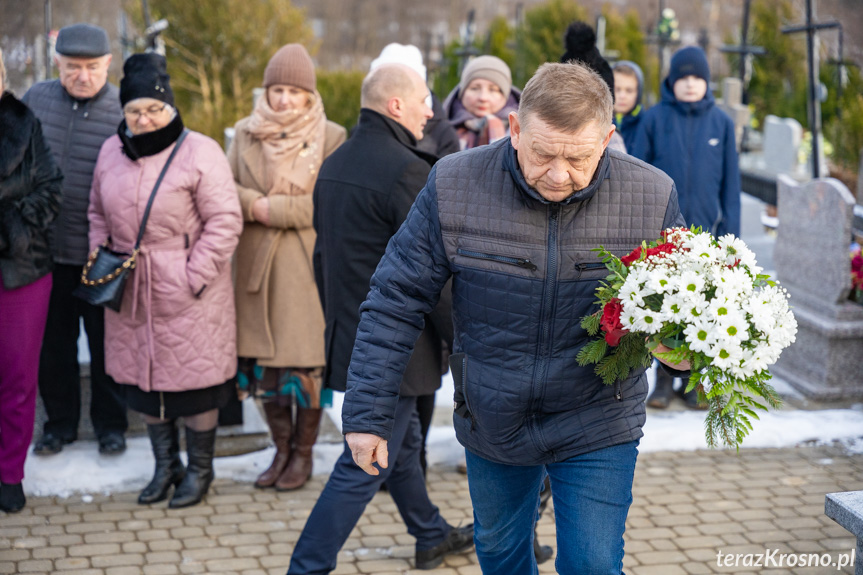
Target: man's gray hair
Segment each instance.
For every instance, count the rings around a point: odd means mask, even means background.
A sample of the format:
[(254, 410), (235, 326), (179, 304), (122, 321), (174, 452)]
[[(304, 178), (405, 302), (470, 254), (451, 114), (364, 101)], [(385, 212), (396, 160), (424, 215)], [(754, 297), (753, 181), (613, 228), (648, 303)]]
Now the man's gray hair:
[(406, 98), (410, 96), (415, 88), (415, 79), (411, 76), (418, 74), (405, 64), (393, 63), (387, 63), (376, 68), (367, 75), (362, 83), (361, 94), (361, 107), (368, 108), (382, 113), (386, 112), (387, 103), (392, 97)]
[(528, 82), (522, 94), (518, 112), (519, 123), (523, 129), (532, 117), (538, 118), (552, 128), (569, 133), (576, 133), (595, 120), (603, 130), (611, 125), (613, 114), (613, 100), (608, 86), (599, 75), (588, 67), (578, 62), (571, 63), (547, 63), (542, 65)]

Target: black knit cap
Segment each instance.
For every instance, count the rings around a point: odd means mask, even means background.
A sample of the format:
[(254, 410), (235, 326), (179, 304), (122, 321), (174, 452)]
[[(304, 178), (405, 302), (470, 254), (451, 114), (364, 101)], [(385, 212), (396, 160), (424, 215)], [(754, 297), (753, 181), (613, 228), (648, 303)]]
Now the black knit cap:
[(596, 47), (596, 36), (594, 31), (587, 23), (580, 21), (575, 21), (568, 26), (565, 36), (565, 43), (566, 51), (561, 57), (560, 62), (566, 63), (574, 60), (586, 65), (603, 78), (609, 89), (614, 100), (614, 75), (611, 67)]
[(167, 72), (166, 60), (164, 56), (154, 53), (138, 53), (131, 56), (125, 61), (123, 69), (124, 75), (120, 84), (120, 101), (123, 106), (130, 101), (139, 98), (153, 98), (174, 106), (174, 97), (170, 84), (170, 78)]

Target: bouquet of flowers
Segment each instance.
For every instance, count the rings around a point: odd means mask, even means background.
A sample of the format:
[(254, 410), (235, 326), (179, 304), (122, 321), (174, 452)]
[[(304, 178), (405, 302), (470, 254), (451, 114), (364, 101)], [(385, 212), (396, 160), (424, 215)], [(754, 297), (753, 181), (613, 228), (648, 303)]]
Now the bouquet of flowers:
[(779, 407), (781, 399), (768, 383), (771, 377), (766, 368), (776, 362), (782, 350), (795, 340), (797, 325), (788, 305), (787, 293), (757, 267), (754, 255), (742, 241), (731, 234), (716, 238), (698, 229), (675, 228), (663, 232), (661, 239), (646, 242), (621, 259), (601, 247), (596, 250), (611, 273), (596, 291), (600, 310), (583, 318), (581, 324), (591, 336), (602, 335), (582, 348), (577, 358), (580, 365), (596, 364), (596, 372), (607, 385), (624, 378), (636, 367), (648, 368), (652, 361), (651, 351), (662, 345), (653, 355), (671, 363), (690, 362), (691, 374), (687, 390), (697, 389), (700, 401), (708, 404), (705, 428), (707, 443), (712, 448), (720, 442), (737, 448), (752, 428), (751, 418), (758, 419), (757, 412)]
[(851, 267), (852, 287), (850, 299), (858, 303), (863, 304), (863, 248), (859, 247), (851, 251)]

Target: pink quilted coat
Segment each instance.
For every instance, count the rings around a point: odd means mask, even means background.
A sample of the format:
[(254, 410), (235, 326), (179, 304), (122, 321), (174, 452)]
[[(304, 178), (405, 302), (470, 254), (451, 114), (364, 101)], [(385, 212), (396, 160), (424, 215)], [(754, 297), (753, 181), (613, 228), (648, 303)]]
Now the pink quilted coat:
[[(190, 132), (176, 155), (158, 191), (145, 229), (137, 264), (126, 286), (120, 313), (105, 310), (105, 370), (119, 383), (138, 385), (144, 391), (179, 391), (209, 387), (228, 381), (236, 372), (236, 323), (230, 261), (242, 230), (242, 217), (235, 184), (225, 154), (216, 142), (200, 133)], [(158, 175), (174, 147), (173, 144), (158, 154), (133, 161), (123, 153), (118, 135), (103, 143), (95, 169), (88, 214), (90, 224), (89, 241), (91, 251), (110, 237), (113, 250), (131, 253), (146, 205)]]

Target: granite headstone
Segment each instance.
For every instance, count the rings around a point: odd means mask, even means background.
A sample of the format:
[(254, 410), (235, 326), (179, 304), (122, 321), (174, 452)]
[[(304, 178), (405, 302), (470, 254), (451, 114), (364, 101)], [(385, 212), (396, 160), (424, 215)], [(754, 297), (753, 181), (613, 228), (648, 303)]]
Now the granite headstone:
[(847, 299), (851, 289), (850, 259), (849, 255), (854, 198), (845, 186), (837, 180), (829, 178), (814, 180), (800, 186), (788, 176), (779, 175), (779, 225), (774, 252), (774, 259), (778, 279), (790, 294), (790, 301), (798, 326), (797, 340), (782, 355), (771, 371), (812, 399), (826, 400), (863, 399), (863, 307)]
[(857, 539), (856, 546), (855, 575), (863, 575), (863, 491), (851, 491), (847, 492), (831, 493), (825, 495), (825, 514), (854, 535)]
[(765, 119), (763, 152), (765, 168), (769, 171), (776, 174), (786, 174), (796, 177), (800, 169), (799, 156), (803, 130), (799, 122), (791, 118), (784, 118), (768, 115)]
[(751, 112), (748, 106), (742, 104), (742, 84), (740, 79), (732, 77), (723, 78), (722, 85), (722, 99), (717, 102), (717, 106), (733, 120), (735, 127), (736, 144), (739, 151), (744, 129), (750, 122)]

